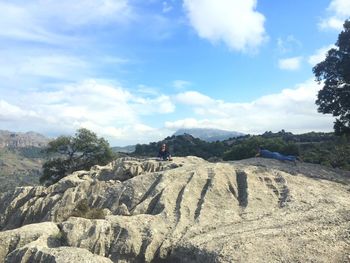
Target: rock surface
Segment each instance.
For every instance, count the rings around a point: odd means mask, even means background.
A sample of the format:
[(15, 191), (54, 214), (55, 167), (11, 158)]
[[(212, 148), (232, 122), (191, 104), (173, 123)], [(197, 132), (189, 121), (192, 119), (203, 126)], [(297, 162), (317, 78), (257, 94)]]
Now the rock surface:
[(255, 158), (236, 162), (210, 163), (196, 157), (176, 158), (171, 162), (122, 158), (102, 167), (96, 166), (89, 171), (76, 172), (49, 187), (22, 187), (2, 195), (0, 201), (0, 262), (350, 262), (350, 173), (326, 169), (318, 165), (284, 163), (274, 160)]

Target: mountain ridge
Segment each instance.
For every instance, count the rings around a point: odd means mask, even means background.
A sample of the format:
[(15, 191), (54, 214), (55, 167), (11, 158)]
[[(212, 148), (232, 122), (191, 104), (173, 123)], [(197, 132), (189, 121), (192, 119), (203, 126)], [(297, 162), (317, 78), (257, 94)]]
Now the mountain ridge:
[(196, 138), (209, 142), (220, 141), (226, 140), (230, 138), (234, 138), (242, 136), (246, 135), (245, 134), (235, 131), (230, 131), (218, 129), (208, 128), (193, 128), (187, 129), (183, 128), (176, 131), (173, 135), (177, 136), (180, 135), (187, 134), (191, 135)]
[(39, 133), (31, 131), (27, 132), (14, 132), (6, 130), (0, 130), (0, 148), (14, 148), (35, 147), (39, 147), (41, 148), (47, 146), (47, 145), (50, 140), (50, 139), (43, 135)]

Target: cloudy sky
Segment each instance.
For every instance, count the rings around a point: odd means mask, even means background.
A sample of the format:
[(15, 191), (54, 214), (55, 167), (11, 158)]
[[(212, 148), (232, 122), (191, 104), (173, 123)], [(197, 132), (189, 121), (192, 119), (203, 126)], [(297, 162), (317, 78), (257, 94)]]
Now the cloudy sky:
[(73, 134), (78, 127), (85, 127), (108, 139), (112, 145), (123, 145), (160, 140), (180, 128), (205, 127), (233, 130), (253, 134), (284, 129), (296, 133), (311, 131), (332, 131), (333, 118), (318, 113), (314, 101), (320, 87), (315, 82), (311, 67), (324, 59), (326, 51), (333, 47), (345, 19), (350, 18), (350, 0), (286, 0), (282, 1), (248, 0), (89, 0), (82, 1), (62, 0), (0, 0), (0, 129), (15, 131), (36, 131), (52, 137), (64, 134)]

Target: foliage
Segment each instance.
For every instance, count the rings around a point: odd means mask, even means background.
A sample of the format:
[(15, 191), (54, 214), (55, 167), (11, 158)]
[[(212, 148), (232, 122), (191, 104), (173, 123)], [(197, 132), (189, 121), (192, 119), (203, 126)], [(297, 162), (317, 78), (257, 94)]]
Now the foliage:
[(105, 219), (105, 215), (103, 209), (99, 208), (94, 208), (90, 207), (87, 200), (85, 199), (84, 199), (79, 202), (78, 203), (72, 213), (71, 216), (78, 217), (86, 218), (87, 219)]
[(239, 141), (238, 143), (233, 144), (230, 150), (224, 153), (223, 158), (225, 160), (237, 160), (249, 158), (254, 157), (257, 153), (258, 146), (259, 147), (273, 151), (279, 152), (286, 155), (299, 155), (298, 148), (295, 142), (285, 140), (281, 137), (277, 137), (267, 138), (263, 136), (253, 136), (243, 141)]
[(211, 159), (238, 160), (254, 157), (259, 146), (266, 149), (288, 155), (298, 155), (306, 162), (324, 165), (331, 167), (350, 170), (350, 137), (344, 136), (340, 137), (330, 133), (313, 132), (297, 135), (281, 130), (280, 132), (274, 133), (268, 131), (261, 135), (252, 136), (248, 135), (224, 141), (220, 141), (209, 143), (193, 137), (189, 135), (185, 135), (168, 137), (161, 141), (148, 144), (137, 145), (133, 155), (138, 156), (157, 156), (160, 145), (165, 142), (168, 146), (171, 154), (175, 156), (185, 156), (192, 155), (211, 160)]
[(163, 141), (153, 142), (147, 145), (145, 144), (140, 144), (136, 145), (133, 155), (142, 156), (151, 156), (156, 157), (158, 154), (160, 148), (163, 143), (167, 144), (169, 151), (172, 156), (187, 156), (191, 155), (200, 157), (206, 159), (213, 157), (221, 157), (223, 152), (230, 147), (226, 144), (219, 141), (213, 142), (209, 142), (203, 141), (197, 138), (192, 137), (191, 135), (185, 134), (186, 135), (173, 136), (165, 138)]
[(46, 158), (46, 154), (43, 148), (36, 147), (32, 146), (28, 147), (25, 147), (17, 149), (18, 153), (22, 156), (26, 158), (33, 159), (42, 159)]
[(285, 132), (283, 130), (277, 133), (267, 132), (258, 136), (249, 136), (244, 138), (244, 140), (234, 141), (230, 150), (224, 153), (223, 158), (225, 160), (238, 160), (253, 157), (257, 151), (257, 146), (288, 155), (299, 155), (304, 162), (319, 164), (335, 168), (350, 170), (350, 137), (344, 135), (340, 137), (336, 136), (332, 133), (319, 133), (313, 132), (297, 135)]
[(339, 168), (347, 170), (350, 170), (350, 138), (344, 135), (340, 137), (334, 136), (334, 140), (331, 142), (323, 141), (325, 142), (309, 143), (301, 144), (300, 146), (301, 158), (306, 162), (314, 163), (329, 166), (335, 168)]
[(103, 138), (98, 138), (96, 134), (86, 129), (83, 128), (78, 130), (74, 137), (70, 136), (61, 136), (50, 142), (46, 151), (49, 154), (56, 154), (57, 156), (45, 162), (43, 166), (43, 174), (39, 182), (45, 182), (48, 184), (56, 182), (67, 175), (75, 171), (82, 170), (87, 170), (96, 165), (105, 165), (115, 157), (107, 141)]
[(323, 82), (323, 88), (319, 91), (316, 103), (318, 106), (318, 111), (325, 114), (333, 114), (333, 116), (337, 117), (334, 126), (335, 133), (339, 135), (342, 134), (350, 134), (350, 19), (344, 22), (344, 30), (339, 35), (336, 44), (336, 48), (329, 49), (326, 59), (315, 66), (313, 69), (316, 79), (319, 83)]

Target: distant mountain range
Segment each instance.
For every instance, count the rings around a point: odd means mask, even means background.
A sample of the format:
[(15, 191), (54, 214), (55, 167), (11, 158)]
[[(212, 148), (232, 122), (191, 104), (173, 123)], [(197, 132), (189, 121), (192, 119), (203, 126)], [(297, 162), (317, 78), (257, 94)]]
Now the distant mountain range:
[(179, 135), (188, 134), (194, 137), (208, 142), (221, 141), (226, 140), (230, 138), (234, 138), (239, 137), (245, 135), (244, 133), (233, 131), (229, 131), (217, 129), (201, 128), (195, 128), (191, 129), (180, 129), (173, 134), (173, 135), (177, 136)]
[(136, 145), (135, 151), (131, 156), (140, 157), (156, 157), (158, 154), (160, 146), (164, 143), (166, 144), (168, 149), (172, 156), (195, 156), (200, 157), (204, 159), (209, 159), (215, 157), (221, 156), (225, 151), (229, 150), (230, 146), (225, 142), (217, 141), (213, 142), (209, 142), (196, 138), (189, 134), (181, 134), (183, 135), (171, 136), (167, 137), (160, 141), (147, 144), (140, 144)]
[(0, 130), (0, 148), (15, 148), (36, 147), (43, 147), (47, 146), (47, 145), (50, 140), (50, 139), (38, 133), (32, 132), (21, 133), (19, 132), (13, 132), (4, 130)]
[(126, 146), (122, 146), (124, 147), (119, 146), (111, 147), (114, 152), (119, 153), (131, 153), (135, 151), (135, 145), (130, 145)]

